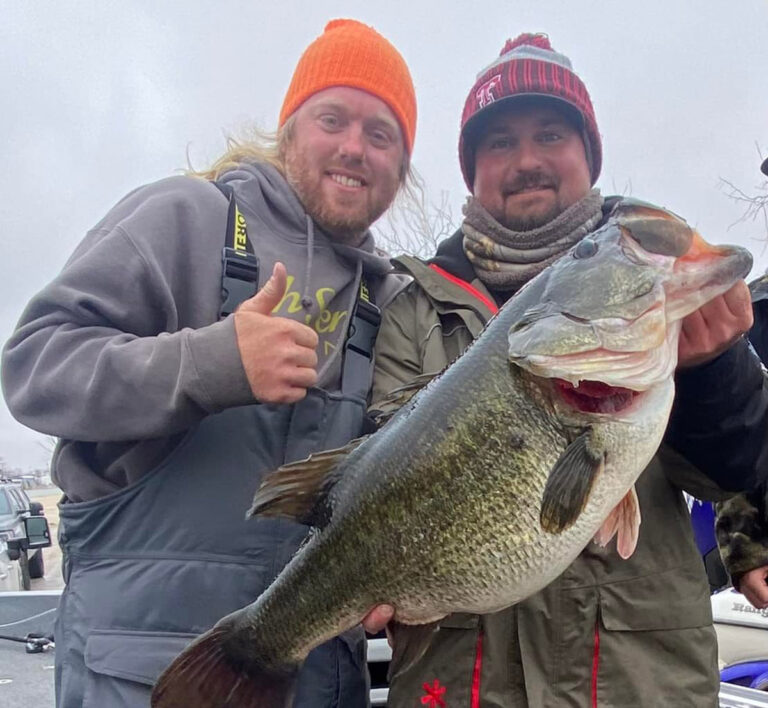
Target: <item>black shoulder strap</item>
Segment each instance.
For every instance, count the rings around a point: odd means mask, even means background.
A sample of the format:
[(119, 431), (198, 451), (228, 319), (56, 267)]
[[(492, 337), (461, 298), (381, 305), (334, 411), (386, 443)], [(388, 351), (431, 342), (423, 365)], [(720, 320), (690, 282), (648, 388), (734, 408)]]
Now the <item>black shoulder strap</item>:
[(353, 316), (350, 323), (344, 349), (342, 365), (342, 393), (346, 395), (354, 395), (365, 399), (371, 386), (373, 374), (373, 351), (381, 320), (381, 310), (375, 305), (373, 294), (364, 277), (362, 277)]
[(222, 303), (219, 315), (221, 320), (232, 313), (240, 304), (254, 295), (258, 289), (259, 271), (259, 263), (248, 237), (246, 220), (238, 207), (232, 187), (228, 184), (213, 181), (213, 183), (229, 201), (228, 214), (224, 246), (222, 252)]
[[(259, 263), (248, 236), (246, 220), (238, 208), (233, 189), (229, 184), (212, 181), (229, 201), (225, 243), (222, 253), (222, 304), (219, 318), (224, 318), (235, 310), (237, 306), (254, 295), (258, 289)], [(375, 305), (372, 292), (363, 276), (360, 282), (360, 288), (346, 338), (342, 366), (342, 393), (366, 398), (371, 385), (373, 373), (373, 350), (381, 319), (380, 309)]]

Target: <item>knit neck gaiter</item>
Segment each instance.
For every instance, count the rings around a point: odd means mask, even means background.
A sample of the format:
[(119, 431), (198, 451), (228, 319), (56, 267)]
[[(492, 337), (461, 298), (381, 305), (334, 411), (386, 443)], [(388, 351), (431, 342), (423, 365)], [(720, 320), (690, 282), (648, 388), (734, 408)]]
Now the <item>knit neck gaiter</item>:
[(478, 277), (489, 289), (497, 291), (515, 291), (561, 256), (572, 246), (594, 229), (601, 219), (603, 199), (598, 189), (593, 189), (583, 198), (566, 209), (554, 219), (541, 227), (525, 231), (514, 231), (506, 228), (496, 221), (474, 197), (470, 197), (464, 207), (464, 220), (462, 226), (464, 250)]

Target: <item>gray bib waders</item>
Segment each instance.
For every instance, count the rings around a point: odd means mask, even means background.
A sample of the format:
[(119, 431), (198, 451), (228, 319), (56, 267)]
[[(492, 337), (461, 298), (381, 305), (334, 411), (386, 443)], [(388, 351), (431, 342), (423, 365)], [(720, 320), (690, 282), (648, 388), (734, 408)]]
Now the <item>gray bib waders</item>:
[[(160, 466), (132, 486), (102, 499), (60, 506), (60, 536), (66, 580), (55, 627), (57, 708), (148, 708), (152, 685), (172, 659), (195, 637), (226, 615), (253, 602), (291, 558), (309, 530), (305, 526), (282, 519), (244, 519), (263, 474), (317, 451), (340, 447), (361, 434), (372, 375), (372, 351), (379, 320), (378, 309), (367, 301), (367, 288), (362, 287), (346, 343), (341, 376), (343, 395), (311, 389), (305, 399), (292, 406), (263, 404), (231, 409), (201, 421)], [(299, 675), (294, 708), (355, 708), (368, 705), (369, 683), (363, 630), (358, 627), (311, 651)], [(223, 317), (256, 291), (259, 267), (231, 186), (215, 184), (230, 201), (222, 270)]]
[[(292, 522), (277, 519), (245, 520), (245, 514), (263, 473), (315, 451), (341, 446), (360, 433), (365, 407), (364, 399), (311, 391), (306, 399), (293, 406), (255, 405), (226, 411), (203, 421), (158, 468), (129, 488), (95, 501), (61, 505), (60, 520), (66, 579), (56, 626), (57, 707), (62, 708), (147, 708), (152, 685), (161, 672), (194, 636), (210, 628), (221, 617), (254, 601), (293, 555), (308, 528)], [(295, 706), (299, 708), (356, 708), (369, 703), (364, 633), (358, 628), (317, 648), (310, 655), (300, 674)]]

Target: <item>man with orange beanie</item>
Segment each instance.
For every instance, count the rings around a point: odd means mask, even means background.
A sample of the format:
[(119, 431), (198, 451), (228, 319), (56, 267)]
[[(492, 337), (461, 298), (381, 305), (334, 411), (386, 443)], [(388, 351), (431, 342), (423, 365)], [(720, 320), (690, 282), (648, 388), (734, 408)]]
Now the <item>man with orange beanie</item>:
[[(31, 301), (3, 352), (3, 390), (11, 412), (24, 424), (59, 438), (51, 474), (64, 493), (60, 514), (65, 581), (56, 627), (56, 706), (146, 707), (158, 675), (185, 645), (223, 616), (255, 600), (287, 562), (307, 534), (306, 526), (282, 520), (244, 520), (263, 473), (319, 450), (341, 446), (361, 434), (372, 372), (372, 350), (381, 308), (395, 295), (402, 281), (375, 246), (369, 227), (389, 205), (408, 174), (416, 123), (416, 101), (408, 68), (397, 50), (372, 28), (353, 20), (333, 20), (301, 56), (284, 99), (276, 139), (253, 143), (230, 143), (230, 150), (207, 172), (165, 179), (128, 193), (86, 236), (60, 274)], [(360, 628), (317, 648), (302, 669), (294, 705), (305, 708), (365, 706), (368, 700), (364, 635)]]
[[(624, 561), (611, 543), (607, 548), (591, 542), (565, 572), (546, 588), (507, 609), (488, 615), (457, 613), (439, 620), (436, 632), (400, 625), (394, 633), (394, 659), (388, 705), (394, 708), (457, 706), (473, 708), (631, 707), (716, 707), (718, 689), (717, 652), (706, 578), (693, 537), (683, 489), (703, 499), (721, 498), (731, 490), (748, 488), (765, 475), (768, 464), (768, 394), (759, 365), (741, 336), (752, 324), (748, 290), (744, 282), (684, 320), (680, 346), (675, 405), (665, 443), (635, 484), (642, 517), (636, 551)], [(605, 223), (619, 197), (603, 197), (594, 186), (601, 169), (602, 146), (590, 95), (566, 56), (554, 50), (546, 35), (526, 34), (506, 43), (499, 57), (480, 73), (466, 98), (459, 139), (459, 161), (470, 193), (460, 230), (439, 245), (435, 256), (427, 262), (405, 256), (397, 259), (400, 271), (414, 278), (385, 311), (377, 344), (372, 404), (387, 409), (389, 391), (439, 371), (465, 350), (500, 306), (543, 269)], [(366, 626), (376, 629), (388, 618), (387, 608), (379, 607), (368, 617)], [(521, 499), (538, 517), (539, 499)], [(597, 395), (586, 385), (581, 392), (587, 400)]]

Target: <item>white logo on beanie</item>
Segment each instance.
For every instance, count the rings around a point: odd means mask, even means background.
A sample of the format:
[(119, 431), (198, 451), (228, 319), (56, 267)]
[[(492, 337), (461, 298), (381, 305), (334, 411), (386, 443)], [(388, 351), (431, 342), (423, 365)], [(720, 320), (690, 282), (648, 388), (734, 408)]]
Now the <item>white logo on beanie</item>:
[(501, 89), (501, 75), (495, 75), (481, 86), (476, 92), (476, 96), (480, 109), (495, 101), (496, 97), (493, 91)]

